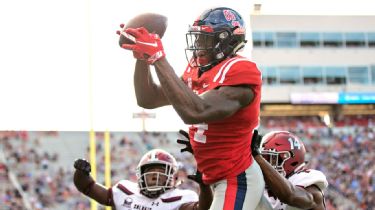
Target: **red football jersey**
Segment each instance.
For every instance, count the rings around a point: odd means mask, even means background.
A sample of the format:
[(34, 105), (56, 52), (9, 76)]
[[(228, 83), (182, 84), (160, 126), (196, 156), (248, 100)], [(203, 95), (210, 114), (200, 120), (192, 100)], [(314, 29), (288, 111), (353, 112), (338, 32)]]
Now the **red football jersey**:
[(189, 134), (198, 168), (203, 174), (203, 179), (205, 183), (209, 184), (229, 177), (236, 176), (248, 168), (252, 163), (250, 144), (253, 131), (258, 125), (259, 119), (261, 92), (261, 73), (258, 69), (255, 63), (241, 56), (234, 56), (236, 57), (228, 58), (204, 73), (198, 78), (199, 69), (188, 66), (183, 75), (182, 79), (193, 91), (199, 95), (209, 90), (222, 86), (231, 86), (244, 84), (251, 86), (254, 93), (254, 99), (249, 105), (241, 109), (230, 117), (212, 122), (192, 125), (189, 129)]

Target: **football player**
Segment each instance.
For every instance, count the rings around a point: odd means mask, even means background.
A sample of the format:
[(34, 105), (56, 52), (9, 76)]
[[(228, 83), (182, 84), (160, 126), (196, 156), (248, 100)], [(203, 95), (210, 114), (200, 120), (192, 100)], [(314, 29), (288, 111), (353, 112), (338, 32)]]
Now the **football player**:
[(303, 142), (295, 135), (287, 131), (274, 131), (266, 134), (263, 138), (255, 130), (252, 142), (252, 154), (260, 166), (262, 170), (266, 184), (266, 189), (265, 194), (274, 209), (280, 210), (293, 209), (308, 209), (321, 210), (325, 209), (324, 196), (323, 191), (327, 188), (328, 184), (326, 177), (321, 171), (305, 168), (305, 155), (306, 151)]
[[(122, 44), (123, 48), (133, 51), (136, 61), (134, 80), (135, 90), (138, 106), (150, 109), (167, 105), (171, 105), (186, 124), (190, 124), (189, 134), (198, 168), (202, 173), (203, 183), (212, 185), (214, 193), (214, 198), (211, 208), (212, 210), (231, 209), (241, 209), (252, 210), (257, 206), (263, 193), (264, 183), (261, 170), (252, 157), (250, 147), (253, 130), (259, 123), (260, 102), (261, 94), (261, 74), (255, 63), (244, 57), (237, 54), (245, 45), (245, 23), (240, 14), (231, 8), (223, 7), (217, 7), (206, 10), (196, 19), (186, 35), (187, 47), (185, 51), (188, 59), (188, 64), (182, 77), (178, 77), (167, 59), (160, 38), (147, 32), (146, 28), (126, 28), (125, 32), (135, 37), (135, 44)], [(161, 85), (156, 84), (151, 76), (150, 65), (154, 66)]]
[(91, 168), (90, 163), (82, 159), (75, 160), (74, 166), (76, 170), (74, 174), (74, 183), (79, 191), (103, 205), (111, 206), (118, 210), (144, 209), (155, 210), (207, 210), (211, 204), (212, 198), (212, 193), (209, 185), (199, 184), (202, 195), (198, 196), (194, 191), (178, 189), (176, 185), (178, 168), (177, 163), (174, 157), (166, 151), (159, 149), (155, 149), (146, 153), (141, 159), (137, 167), (136, 172), (138, 183), (135, 183), (128, 180), (122, 180), (109, 189), (94, 181), (90, 174)]

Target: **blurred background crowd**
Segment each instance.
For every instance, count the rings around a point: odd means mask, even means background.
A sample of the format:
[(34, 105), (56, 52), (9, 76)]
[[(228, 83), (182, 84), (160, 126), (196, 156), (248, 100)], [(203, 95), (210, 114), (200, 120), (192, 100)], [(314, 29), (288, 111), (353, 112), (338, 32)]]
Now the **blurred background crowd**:
[[(85, 132), (50, 132), (2, 131), (0, 135), (0, 196), (1, 209), (35, 209), (39, 210), (56, 209), (90, 209), (90, 201), (76, 190), (73, 184), (73, 163), (75, 158), (84, 158), (89, 159), (89, 134)], [(327, 209), (331, 210), (336, 209), (348, 210), (353, 209), (375, 209), (375, 149), (374, 116), (363, 116), (357, 115), (334, 119), (334, 126), (327, 127), (319, 117), (263, 117), (260, 130), (263, 134), (272, 130), (288, 130), (297, 134), (306, 143), (308, 167), (320, 170), (327, 176), (329, 187), (325, 193)], [(112, 185), (122, 179), (136, 180), (135, 170), (141, 156), (147, 151), (153, 148), (162, 148), (170, 152), (177, 158), (180, 167), (179, 176), (181, 183), (180, 187), (198, 190), (196, 184), (186, 179), (187, 174), (195, 173), (195, 161), (190, 154), (180, 154), (181, 147), (176, 143), (176, 139), (182, 137), (176, 132), (112, 132), (110, 136), (111, 150), (111, 174)], [(96, 132), (97, 166), (97, 181), (104, 183), (104, 137), (103, 133)]]
[[(258, 0), (252, 5), (246, 0), (230, 4), (223, 0), (222, 4), (237, 7), (247, 20), (249, 45), (243, 54), (252, 58), (262, 72), (261, 134), (274, 130), (287, 130), (295, 133), (306, 143), (308, 167), (320, 170), (327, 176), (329, 187), (325, 193), (327, 209), (350, 210), (358, 209), (375, 210), (375, 125), (375, 15), (373, 1), (317, 1), (268, 1)], [(139, 109), (134, 100), (132, 83), (123, 79), (133, 77), (133, 71), (123, 71), (119, 67), (131, 65), (132, 57), (123, 55), (117, 45), (118, 37), (113, 33), (117, 28), (116, 21), (125, 21), (141, 11), (163, 12), (168, 18), (168, 29), (163, 44), (177, 53), (170, 53), (168, 58), (184, 67), (187, 61), (176, 52), (184, 53), (186, 27), (199, 11), (218, 1), (182, 1), (175, 5), (173, 10), (165, 10), (165, 5), (157, 1), (138, 0), (136, 4), (130, 4), (126, 1), (93, 1), (89, 4), (84, 1), (62, 1), (49, 4), (44, 1), (23, 1), (23, 7), (19, 7), (19, 1), (4, 1), (0, 8), (4, 27), (13, 33), (3, 33), (1, 48), (4, 52), (0, 64), (3, 71), (1, 83), (2, 97), (7, 100), (1, 107), (2, 128), (41, 129), (56, 128), (62, 130), (87, 130), (87, 118), (94, 119), (101, 129), (112, 128), (108, 124), (114, 123), (116, 129), (121, 131), (140, 130), (134, 116)], [(73, 182), (73, 163), (76, 158), (89, 158), (89, 132), (4, 131), (0, 132), (0, 210), (34, 209), (39, 210), (90, 209), (90, 201), (75, 189)], [(176, 156), (180, 166), (181, 187), (197, 190), (196, 184), (186, 179), (186, 175), (195, 172), (195, 161), (190, 154), (180, 154), (176, 140), (179, 136), (177, 132), (111, 132), (111, 175), (112, 185), (123, 178), (136, 181), (135, 170), (142, 155), (152, 148), (162, 148)], [(156, 130), (175, 130), (178, 125), (171, 116), (178, 117), (167, 110), (147, 125)], [(97, 181), (104, 183), (104, 133), (96, 132), (97, 168)], [(50, 44), (57, 40), (47, 25), (59, 25), (59, 37), (64, 37), (58, 47)], [(24, 39), (25, 31), (34, 31), (27, 34), (31, 47), (23, 47), (19, 41)], [(25, 101), (33, 102), (24, 107)], [(82, 10), (90, 14), (83, 15)]]

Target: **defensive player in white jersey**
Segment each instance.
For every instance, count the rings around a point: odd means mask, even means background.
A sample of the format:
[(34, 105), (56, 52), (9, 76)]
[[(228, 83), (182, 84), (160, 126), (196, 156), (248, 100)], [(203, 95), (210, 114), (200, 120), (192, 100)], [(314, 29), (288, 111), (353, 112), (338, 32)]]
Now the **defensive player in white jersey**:
[(212, 194), (209, 185), (199, 184), (201, 193), (198, 200), (198, 196), (194, 191), (178, 189), (176, 185), (178, 168), (177, 163), (174, 157), (166, 151), (159, 149), (155, 149), (146, 153), (141, 159), (137, 167), (136, 171), (138, 183), (135, 183), (128, 180), (122, 180), (109, 189), (94, 181), (89, 174), (91, 170), (90, 163), (82, 159), (75, 160), (74, 166), (76, 170), (74, 174), (74, 183), (78, 190), (87, 196), (106, 206), (111, 206), (118, 210), (131, 210), (135, 209), (142, 210), (203, 210), (208, 209), (212, 201)]
[(305, 209), (321, 210), (325, 208), (324, 195), (323, 191), (327, 188), (328, 184), (326, 177), (323, 173), (317, 170), (305, 168), (305, 155), (306, 151), (303, 142), (295, 135), (287, 131), (275, 131), (266, 134), (263, 138), (255, 130), (251, 146), (253, 156), (260, 166), (262, 170), (266, 184), (265, 194), (272, 206), (276, 210)]

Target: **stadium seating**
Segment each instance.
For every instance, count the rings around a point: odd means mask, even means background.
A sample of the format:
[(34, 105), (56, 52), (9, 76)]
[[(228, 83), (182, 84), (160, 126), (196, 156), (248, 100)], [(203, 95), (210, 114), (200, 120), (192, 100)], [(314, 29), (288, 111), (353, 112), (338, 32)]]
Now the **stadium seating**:
[[(82, 157), (88, 158), (89, 133), (85, 132), (0, 132), (2, 157), (0, 155), (0, 202), (6, 206), (0, 209), (22, 209), (26, 202), (34, 209), (89, 209), (89, 200), (78, 192), (75, 188), (72, 181), (74, 159)], [(316, 117), (264, 117), (259, 132), (263, 133), (273, 130), (289, 130), (299, 135), (305, 142), (308, 154), (308, 166), (323, 171), (329, 180), (329, 188), (326, 194), (327, 209), (375, 209), (375, 146), (375, 131), (372, 125), (374, 116), (352, 116), (352, 117), (336, 119), (334, 127), (328, 127)], [(180, 154), (181, 146), (176, 143), (176, 139), (182, 137), (176, 132), (112, 132), (111, 137), (111, 163), (112, 185), (121, 179), (129, 179), (136, 182), (135, 169), (141, 156), (145, 151), (155, 148), (162, 148), (172, 153), (178, 161), (181, 169), (180, 173), (181, 187), (198, 190), (196, 184), (186, 179), (187, 174), (195, 172), (195, 159), (189, 154)], [(97, 148), (97, 181), (104, 183), (104, 138), (102, 133), (97, 133), (96, 138)], [(15, 174), (12, 182), (10, 174)]]

